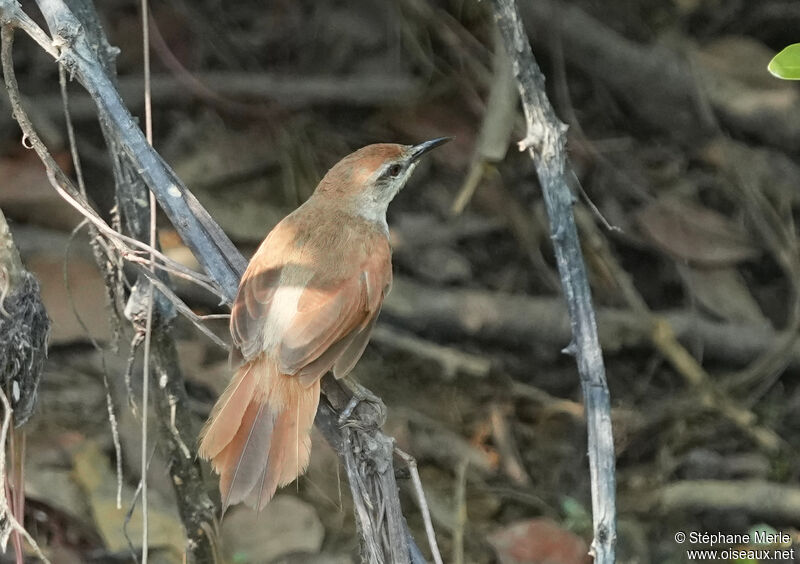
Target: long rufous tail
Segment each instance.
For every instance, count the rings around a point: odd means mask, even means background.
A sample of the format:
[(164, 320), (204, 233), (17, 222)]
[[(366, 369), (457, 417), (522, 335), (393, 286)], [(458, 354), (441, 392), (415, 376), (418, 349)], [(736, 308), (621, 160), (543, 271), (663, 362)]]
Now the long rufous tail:
[(215, 406), (202, 432), (199, 453), (202, 458), (210, 459), (213, 468), (220, 476), (220, 489), (224, 511), (229, 505), (243, 502), (260, 511), (273, 496), (277, 487), (286, 485), (305, 472), (310, 456), (310, 433), (320, 397), (319, 378), (306, 386), (297, 377), (280, 374), (275, 363), (263, 355), (239, 368)]

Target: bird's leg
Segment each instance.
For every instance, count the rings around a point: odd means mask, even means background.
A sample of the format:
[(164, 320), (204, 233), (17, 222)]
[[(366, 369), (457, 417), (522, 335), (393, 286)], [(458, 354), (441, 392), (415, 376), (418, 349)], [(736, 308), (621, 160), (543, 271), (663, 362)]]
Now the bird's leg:
[(348, 376), (341, 380), (340, 383), (350, 393), (351, 397), (344, 409), (339, 413), (339, 424), (343, 426), (346, 425), (353, 412), (358, 405), (363, 402), (367, 402), (373, 405), (377, 414), (376, 425), (378, 427), (382, 426), (386, 419), (386, 410), (383, 401), (369, 390)]

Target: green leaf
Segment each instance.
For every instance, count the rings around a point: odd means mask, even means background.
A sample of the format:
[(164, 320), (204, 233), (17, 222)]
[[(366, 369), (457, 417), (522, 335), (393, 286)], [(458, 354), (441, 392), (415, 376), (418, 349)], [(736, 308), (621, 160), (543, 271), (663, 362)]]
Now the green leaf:
[(788, 46), (772, 58), (768, 66), (768, 69), (770, 73), (779, 78), (791, 80), (800, 80), (800, 43), (796, 43)]
[(249, 563), (251, 559), (247, 552), (238, 551), (233, 554), (232, 560), (234, 564), (244, 564)]
[(564, 526), (569, 530), (576, 532), (592, 531), (592, 520), (591, 513), (576, 499), (566, 495), (561, 501), (561, 508), (564, 515)]
[[(768, 535), (775, 535), (778, 531), (769, 525), (764, 523), (760, 523), (753, 526), (749, 529), (748, 533), (751, 539), (755, 539), (756, 533), (765, 533)], [(754, 541), (753, 544), (757, 544)]]

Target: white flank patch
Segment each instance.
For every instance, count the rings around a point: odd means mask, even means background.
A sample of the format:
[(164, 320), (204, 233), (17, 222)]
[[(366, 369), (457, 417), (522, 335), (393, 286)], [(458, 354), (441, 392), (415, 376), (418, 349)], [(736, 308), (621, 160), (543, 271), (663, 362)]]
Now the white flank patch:
[(281, 285), (276, 291), (270, 305), (268, 314), (265, 321), (264, 342), (264, 350), (270, 350), (279, 346), (285, 334), (292, 322), (297, 312), (298, 303), (305, 289), (305, 284), (301, 285)]
[(12, 383), (12, 401), (15, 403), (19, 401), (21, 394), (21, 392), (19, 384), (17, 380), (13, 380)]
[(168, 192), (170, 196), (177, 198), (181, 198), (181, 192), (178, 188), (178, 187), (173, 184), (168, 188)]

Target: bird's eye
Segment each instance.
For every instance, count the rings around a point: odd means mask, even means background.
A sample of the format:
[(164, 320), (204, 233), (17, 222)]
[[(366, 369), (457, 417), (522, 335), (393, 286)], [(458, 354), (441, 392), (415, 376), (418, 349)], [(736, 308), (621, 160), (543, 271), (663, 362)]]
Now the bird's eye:
[(388, 168), (387, 172), (389, 176), (393, 177), (397, 177), (402, 171), (402, 166), (399, 164), (394, 164)]

